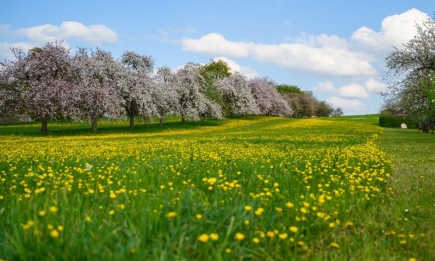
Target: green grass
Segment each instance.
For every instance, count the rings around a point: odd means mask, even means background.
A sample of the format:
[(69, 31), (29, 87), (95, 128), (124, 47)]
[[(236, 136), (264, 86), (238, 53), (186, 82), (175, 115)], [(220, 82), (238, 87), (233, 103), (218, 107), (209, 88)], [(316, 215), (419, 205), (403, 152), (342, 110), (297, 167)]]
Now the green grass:
[[(161, 129), (157, 123), (138, 123), (134, 130), (129, 130), (127, 121), (100, 122), (98, 133), (92, 133), (88, 123), (49, 122), (49, 135), (38, 135), (39, 123), (0, 125), (0, 259), (12, 260), (320, 260), (431, 260), (435, 255), (435, 163), (435, 136), (414, 130), (384, 129), (377, 126), (378, 115), (362, 115), (319, 119), (288, 119), (269, 117), (244, 117), (219, 121), (191, 122), (181, 125), (178, 118), (170, 118)], [(217, 233), (218, 239), (201, 242), (198, 237)], [(235, 239), (237, 232), (245, 235), (242, 240)], [(51, 212), (49, 207), (55, 207), (57, 211)], [(299, 229), (292, 233), (291, 226)]]

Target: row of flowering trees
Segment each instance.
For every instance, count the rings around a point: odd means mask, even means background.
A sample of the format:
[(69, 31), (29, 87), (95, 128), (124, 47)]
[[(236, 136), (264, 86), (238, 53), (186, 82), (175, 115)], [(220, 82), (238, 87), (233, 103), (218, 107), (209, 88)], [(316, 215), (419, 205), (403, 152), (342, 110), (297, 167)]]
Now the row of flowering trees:
[(47, 121), (62, 118), (68, 118), (76, 121), (85, 119), (92, 122), (92, 130), (97, 132), (97, 121), (103, 117), (126, 117), (130, 119), (130, 128), (134, 128), (134, 120), (138, 117), (148, 119), (158, 118), (161, 126), (165, 117), (169, 115), (179, 115), (184, 123), (186, 119), (197, 120), (211, 118), (219, 119), (239, 114), (258, 114), (284, 116), (291, 116), (293, 111), (278, 91), (275, 83), (267, 78), (256, 78), (249, 80), (240, 73), (231, 74), (228, 66), (223, 60), (204, 65), (189, 63), (176, 71), (165, 67), (154, 69), (154, 61), (152, 57), (126, 51), (118, 61), (110, 53), (100, 49), (93, 51), (78, 49), (73, 56), (60, 42), (50, 43), (41, 48), (35, 48), (26, 53), (20, 48), (12, 49), (16, 60), (0, 63), (0, 114), (12, 117), (23, 115), (42, 121), (41, 133), (47, 133)]

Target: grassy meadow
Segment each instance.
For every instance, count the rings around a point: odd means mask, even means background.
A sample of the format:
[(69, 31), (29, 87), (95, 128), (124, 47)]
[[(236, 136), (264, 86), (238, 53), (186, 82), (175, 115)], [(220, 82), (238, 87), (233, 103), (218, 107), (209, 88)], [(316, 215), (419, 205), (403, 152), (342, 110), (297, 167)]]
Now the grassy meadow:
[(85, 123), (50, 122), (48, 136), (38, 135), (39, 123), (28, 123), (0, 126), (0, 260), (434, 260), (435, 253), (435, 136), (414, 130), (386, 129), (377, 126), (378, 115), (366, 115), (331, 118), (299, 119), (252, 116), (219, 121), (191, 122), (181, 125), (178, 118), (169, 119), (161, 129), (157, 123), (139, 123), (134, 130), (129, 130), (127, 121), (99, 122), (98, 134), (91, 133), (90, 125)]

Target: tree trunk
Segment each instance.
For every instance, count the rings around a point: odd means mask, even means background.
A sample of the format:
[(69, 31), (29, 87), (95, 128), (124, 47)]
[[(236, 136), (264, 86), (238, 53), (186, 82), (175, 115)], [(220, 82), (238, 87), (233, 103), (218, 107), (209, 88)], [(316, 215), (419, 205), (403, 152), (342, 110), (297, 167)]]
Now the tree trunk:
[(163, 117), (159, 118), (159, 126), (162, 127), (163, 123)]
[(134, 116), (132, 115), (130, 115), (130, 129), (134, 129)]
[(92, 131), (95, 133), (97, 130), (97, 120), (99, 119), (92, 119)]
[(48, 125), (48, 118), (42, 118), (41, 121), (42, 119), (42, 124), (40, 132), (42, 134), (47, 134), (48, 132), (47, 123)]
[(185, 118), (186, 117), (182, 116), (182, 124), (186, 123), (185, 122)]

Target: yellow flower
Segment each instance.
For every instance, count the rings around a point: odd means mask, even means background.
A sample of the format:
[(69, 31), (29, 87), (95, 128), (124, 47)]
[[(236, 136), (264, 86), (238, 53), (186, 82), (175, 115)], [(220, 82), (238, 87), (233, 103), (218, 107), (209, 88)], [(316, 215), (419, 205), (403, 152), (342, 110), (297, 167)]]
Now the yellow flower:
[(335, 223), (330, 223), (329, 226), (331, 228), (335, 227)]
[(296, 233), (298, 230), (298, 228), (294, 226), (292, 226), (288, 229), (290, 229), (290, 231)]
[(243, 208), (247, 211), (251, 211), (252, 209), (252, 207), (250, 206), (246, 206)]
[(337, 243), (333, 242), (330, 244), (330, 246), (335, 248), (339, 248), (339, 245)]
[(54, 226), (50, 224), (48, 224), (47, 227), (49, 230), (53, 230), (54, 228)]
[(281, 239), (285, 239), (289, 236), (288, 235), (287, 233), (282, 233), (281, 235), (280, 233), (278, 237)]
[(245, 236), (243, 235), (245, 234), (240, 233), (236, 233), (235, 238), (235, 239), (239, 241), (243, 240)]
[(268, 231), (267, 234), (268, 237), (273, 238), (275, 235), (276, 234), (272, 231)]
[(64, 227), (60, 225), (56, 228), (60, 231), (60, 232), (64, 230)]
[(210, 238), (208, 234), (203, 234), (199, 236), (198, 239), (200, 241), (204, 243), (206, 243), (209, 239)]
[(250, 221), (248, 220), (244, 220), (244, 224), (247, 225), (251, 224), (250, 223)]
[(253, 240), (252, 241), (257, 244), (261, 241), (257, 238), (253, 238)]
[(302, 207), (300, 208), (300, 212), (304, 213), (308, 213), (307, 212), (306, 208)]
[(415, 258), (409, 258), (409, 261), (417, 261), (417, 259)]
[(202, 214), (197, 214), (194, 216), (198, 219), (202, 219)]
[(116, 212), (114, 210), (110, 210), (109, 213), (111, 215), (112, 215)]
[(282, 212), (282, 208), (277, 207), (274, 209), (278, 212)]
[(298, 244), (300, 246), (304, 246), (304, 242), (302, 241), (298, 241), (297, 245)]
[(172, 218), (176, 216), (178, 214), (175, 212), (168, 212), (166, 216), (168, 218)]
[(59, 232), (57, 230), (53, 230), (50, 232), (50, 236), (54, 238), (57, 238), (59, 236)]
[(225, 252), (227, 253), (231, 253), (233, 251), (229, 248), (226, 248)]
[(260, 216), (264, 211), (264, 209), (263, 208), (259, 208), (255, 211), (255, 215), (256, 215)]
[(44, 215), (45, 217), (46, 213), (44, 210), (42, 210), (38, 212), (39, 216), (43, 217)]
[(52, 206), (49, 208), (50, 212), (55, 213), (58, 211), (58, 208), (54, 206)]
[(85, 218), (87, 222), (92, 222), (92, 219), (88, 216)]
[(403, 244), (407, 244), (407, 241), (406, 240), (402, 240), (401, 239), (400, 244), (405, 245)]
[(294, 204), (293, 204), (289, 202), (287, 202), (286, 205), (289, 209), (290, 208), (294, 207)]
[(210, 239), (214, 241), (218, 240), (219, 239), (219, 235), (215, 233), (211, 233), (210, 235)]

